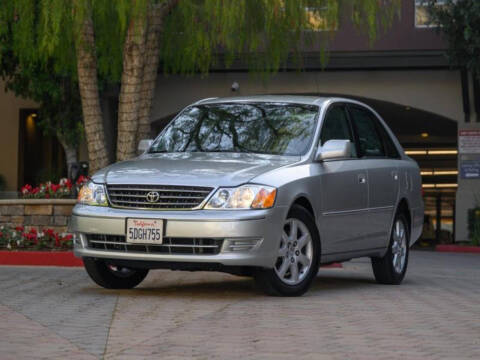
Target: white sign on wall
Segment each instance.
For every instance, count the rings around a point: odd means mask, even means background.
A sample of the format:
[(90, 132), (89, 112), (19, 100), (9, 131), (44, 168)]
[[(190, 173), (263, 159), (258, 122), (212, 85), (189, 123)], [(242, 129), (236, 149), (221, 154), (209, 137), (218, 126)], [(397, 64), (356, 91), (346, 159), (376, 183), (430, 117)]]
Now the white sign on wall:
[(480, 130), (459, 130), (459, 154), (480, 154)]

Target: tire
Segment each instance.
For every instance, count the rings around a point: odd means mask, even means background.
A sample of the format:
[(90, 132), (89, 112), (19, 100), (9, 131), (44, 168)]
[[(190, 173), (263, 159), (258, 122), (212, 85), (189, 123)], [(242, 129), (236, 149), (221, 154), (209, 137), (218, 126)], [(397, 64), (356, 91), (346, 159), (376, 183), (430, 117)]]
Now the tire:
[(402, 213), (398, 213), (395, 217), (391, 233), (389, 246), (385, 255), (381, 258), (373, 258), (371, 259), (374, 275), (377, 282), (381, 284), (398, 285), (401, 283), (405, 276), (408, 264), (409, 252), (410, 235), (408, 223), (404, 214)]
[[(298, 205), (293, 205), (289, 212), (283, 228), (282, 238), (279, 245), (277, 261), (272, 269), (258, 269), (255, 275), (255, 279), (258, 286), (269, 295), (278, 296), (299, 296), (305, 293), (318, 273), (320, 249), (320, 241), (314, 220), (311, 214), (304, 208)], [(296, 228), (296, 234), (292, 233)]]
[(142, 282), (147, 275), (149, 270), (145, 269), (133, 269), (117, 266), (107, 264), (104, 260), (91, 258), (83, 258), (84, 266), (88, 274), (93, 281), (100, 286), (109, 289), (129, 289), (133, 288)]

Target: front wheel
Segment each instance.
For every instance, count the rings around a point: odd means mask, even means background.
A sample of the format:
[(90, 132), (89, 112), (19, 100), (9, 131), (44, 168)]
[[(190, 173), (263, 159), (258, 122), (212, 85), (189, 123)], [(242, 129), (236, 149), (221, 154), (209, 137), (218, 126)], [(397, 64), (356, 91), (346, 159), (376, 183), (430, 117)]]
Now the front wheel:
[(307, 210), (300, 206), (294, 205), (290, 211), (284, 224), (281, 238), (277, 252), (277, 258), (273, 269), (261, 269), (256, 274), (256, 280), (260, 287), (269, 295), (298, 296), (306, 292), (310, 286), (318, 271), (319, 262), (320, 242), (313, 218)]
[(129, 289), (133, 288), (139, 284), (144, 280), (148, 273), (148, 269), (135, 269), (109, 264), (100, 259), (87, 258), (83, 258), (84, 266), (91, 279), (98, 285), (108, 289)]
[(375, 278), (378, 283), (397, 285), (401, 283), (405, 275), (407, 269), (409, 253), (409, 230), (407, 221), (404, 214), (400, 213), (395, 216), (394, 224), (392, 229), (389, 247), (386, 254), (381, 258), (371, 258), (372, 266)]

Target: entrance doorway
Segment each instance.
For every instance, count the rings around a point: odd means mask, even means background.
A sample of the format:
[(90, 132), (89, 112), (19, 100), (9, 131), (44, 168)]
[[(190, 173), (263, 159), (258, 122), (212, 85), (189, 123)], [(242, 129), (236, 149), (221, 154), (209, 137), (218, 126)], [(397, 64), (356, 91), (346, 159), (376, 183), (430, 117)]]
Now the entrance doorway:
[(67, 174), (63, 149), (61, 145), (55, 137), (50, 135), (45, 135), (43, 130), (39, 125), (39, 116), (36, 110), (32, 109), (21, 109), (19, 116), (19, 144), (18, 189), (27, 184), (34, 186), (47, 181), (57, 181)]

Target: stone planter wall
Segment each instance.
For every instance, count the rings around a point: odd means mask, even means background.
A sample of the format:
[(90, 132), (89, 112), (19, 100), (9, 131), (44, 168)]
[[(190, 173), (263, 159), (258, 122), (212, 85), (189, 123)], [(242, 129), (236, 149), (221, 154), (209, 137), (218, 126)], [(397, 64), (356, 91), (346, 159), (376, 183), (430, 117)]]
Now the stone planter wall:
[(27, 231), (33, 227), (42, 230), (46, 228), (51, 228), (57, 232), (62, 233), (67, 231), (68, 222), (72, 212), (72, 209), (76, 202), (75, 199), (11, 199), (7, 200), (0, 200), (0, 225), (20, 226), (24, 226)]

